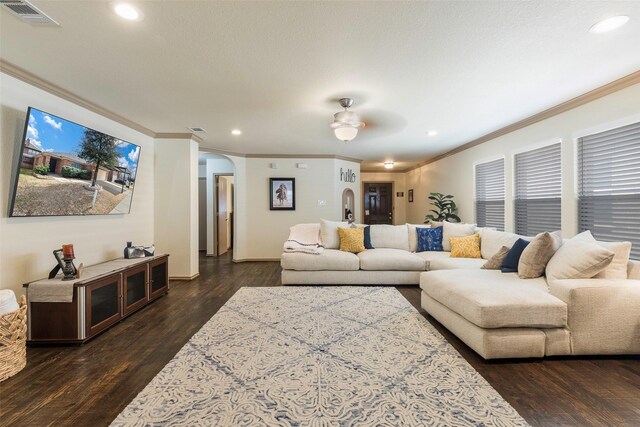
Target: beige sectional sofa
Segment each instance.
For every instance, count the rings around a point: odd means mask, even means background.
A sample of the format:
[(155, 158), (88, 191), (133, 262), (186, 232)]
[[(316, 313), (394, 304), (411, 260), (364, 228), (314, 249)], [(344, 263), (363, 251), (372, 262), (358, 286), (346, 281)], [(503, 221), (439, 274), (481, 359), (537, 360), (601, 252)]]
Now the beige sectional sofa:
[(498, 270), (486, 270), (479, 268), (503, 246), (511, 246), (520, 236), (488, 229), (480, 229), (482, 259), (451, 258), (448, 252), (412, 252), (408, 226), (371, 226), (371, 238), (374, 249), (355, 254), (327, 248), (322, 255), (284, 253), (281, 259), (283, 284), (346, 285), (420, 285), (422, 298), (421, 304), (424, 309), (485, 359), (538, 357), (564, 355), (640, 354), (640, 262), (629, 261), (627, 279), (571, 279), (547, 281), (545, 277), (534, 279), (520, 279), (516, 273), (503, 273)]

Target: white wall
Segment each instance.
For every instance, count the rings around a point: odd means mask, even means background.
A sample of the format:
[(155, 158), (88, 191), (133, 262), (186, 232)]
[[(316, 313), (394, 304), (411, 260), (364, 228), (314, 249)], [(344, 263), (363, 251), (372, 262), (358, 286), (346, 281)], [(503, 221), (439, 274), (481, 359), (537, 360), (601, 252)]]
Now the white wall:
[[(362, 197), (360, 181), (361, 176), (360, 171), (360, 164), (354, 162), (338, 159), (334, 160), (334, 179), (336, 192), (335, 194), (335, 198), (337, 206), (337, 215), (334, 219), (343, 219), (344, 215), (344, 206), (342, 202), (342, 196), (345, 189), (351, 189), (354, 194), (354, 198), (352, 211), (355, 223), (359, 223), (363, 221), (362, 212)], [(345, 181), (340, 179), (340, 173), (342, 172), (346, 176), (350, 173), (354, 175), (354, 182)]]
[[(234, 236), (234, 256), (235, 260), (266, 259), (279, 259), (282, 252), (282, 246), (288, 235), (290, 226), (300, 223), (317, 223), (322, 218), (336, 220), (341, 219), (341, 195), (344, 188), (351, 188), (355, 193), (357, 213), (360, 209), (359, 164), (335, 159), (285, 158), (232, 158), (236, 168), (235, 181), (235, 206), (234, 213), (236, 228)], [(296, 211), (269, 211), (269, 177), (295, 178), (296, 200)], [(345, 170), (350, 169), (355, 172), (357, 177), (355, 183), (340, 182), (338, 172), (341, 166)], [(299, 162), (307, 165), (306, 169), (296, 168)], [(270, 169), (270, 163), (278, 163), (278, 169)], [(318, 200), (322, 200), (327, 204), (320, 206)]]
[[(362, 183), (367, 182), (384, 183), (389, 182), (393, 183), (393, 205), (394, 211), (393, 220), (393, 224), (399, 225), (407, 223), (407, 217), (406, 213), (408, 200), (408, 190), (406, 186), (406, 174), (401, 172), (394, 172), (390, 173), (382, 172), (377, 173), (371, 172), (362, 173)], [(404, 197), (398, 197), (395, 195), (399, 192), (404, 192)], [(364, 196), (364, 187), (362, 190)]]
[[(148, 245), (154, 243), (154, 144), (152, 138), (0, 72), (0, 277), (0, 288), (8, 288), (22, 294), (22, 283), (45, 277), (55, 264), (52, 252), (66, 242), (74, 244), (77, 266), (80, 262), (89, 265), (120, 257), (127, 241)], [(141, 146), (140, 162), (130, 214), (102, 216), (29, 218), (8, 218), (9, 191), (13, 181), (13, 163), (20, 146), (28, 105)]]
[(562, 142), (563, 193), (562, 204), (562, 230), (565, 237), (571, 236), (578, 232), (576, 186), (576, 142), (579, 137), (640, 121), (640, 85), (635, 85), (574, 109), (464, 151), (407, 173), (406, 186), (414, 189), (414, 203), (408, 205), (408, 222), (422, 222), (428, 209), (426, 195), (430, 192), (437, 192), (453, 194), (458, 205), (461, 219), (466, 222), (474, 222), (474, 163), (505, 156), (506, 180), (505, 218), (507, 231), (514, 231), (513, 208), (513, 157), (515, 153), (542, 143), (554, 141), (560, 138)]
[(155, 187), (156, 196), (155, 203), (155, 227), (156, 245), (158, 252), (170, 253), (169, 272), (170, 277), (179, 278), (190, 278), (196, 276), (199, 270), (198, 261), (198, 143), (190, 139), (157, 139), (156, 144), (155, 168), (156, 172)]

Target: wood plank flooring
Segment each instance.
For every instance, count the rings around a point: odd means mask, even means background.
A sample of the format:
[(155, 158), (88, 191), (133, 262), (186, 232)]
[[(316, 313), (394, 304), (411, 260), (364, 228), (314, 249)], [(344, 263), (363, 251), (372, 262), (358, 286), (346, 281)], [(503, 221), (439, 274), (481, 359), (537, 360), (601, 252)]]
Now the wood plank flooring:
[[(241, 286), (280, 286), (280, 265), (275, 262), (254, 262), (233, 264), (228, 255), (218, 258), (201, 257), (201, 275), (193, 281), (171, 282), (171, 292), (83, 346), (32, 347), (28, 349), (28, 364), (24, 371), (0, 384), (0, 426), (107, 426), (115, 417), (173, 357), (189, 339)], [(532, 426), (640, 426), (640, 357), (592, 357), (515, 361), (484, 361), (420, 308), (425, 316), (452, 344)], [(420, 292), (418, 287), (398, 287), (400, 291), (415, 307), (419, 308)]]

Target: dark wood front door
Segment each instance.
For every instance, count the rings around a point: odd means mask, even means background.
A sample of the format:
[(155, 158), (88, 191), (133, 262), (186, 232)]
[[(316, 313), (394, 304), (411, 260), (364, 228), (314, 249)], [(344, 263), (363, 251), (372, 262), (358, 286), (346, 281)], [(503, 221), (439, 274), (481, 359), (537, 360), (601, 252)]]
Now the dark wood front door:
[(392, 187), (392, 183), (368, 183), (364, 182), (364, 224), (393, 224), (393, 208)]

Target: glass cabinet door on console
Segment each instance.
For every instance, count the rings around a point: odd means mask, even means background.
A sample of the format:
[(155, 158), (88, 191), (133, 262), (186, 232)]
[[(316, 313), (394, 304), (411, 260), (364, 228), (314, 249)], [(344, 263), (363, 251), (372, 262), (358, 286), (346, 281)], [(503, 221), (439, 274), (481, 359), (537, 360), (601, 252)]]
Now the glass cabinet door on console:
[(168, 291), (168, 286), (169, 282), (168, 275), (168, 260), (166, 257), (149, 263), (150, 273), (150, 286), (149, 299), (152, 300), (162, 295)]
[(123, 273), (123, 316), (126, 316), (145, 305), (148, 300), (148, 276), (147, 265), (142, 265), (140, 266), (129, 270)]
[(86, 285), (86, 336), (89, 337), (98, 333), (107, 328), (121, 319), (121, 307), (122, 289), (121, 274), (115, 274)]

